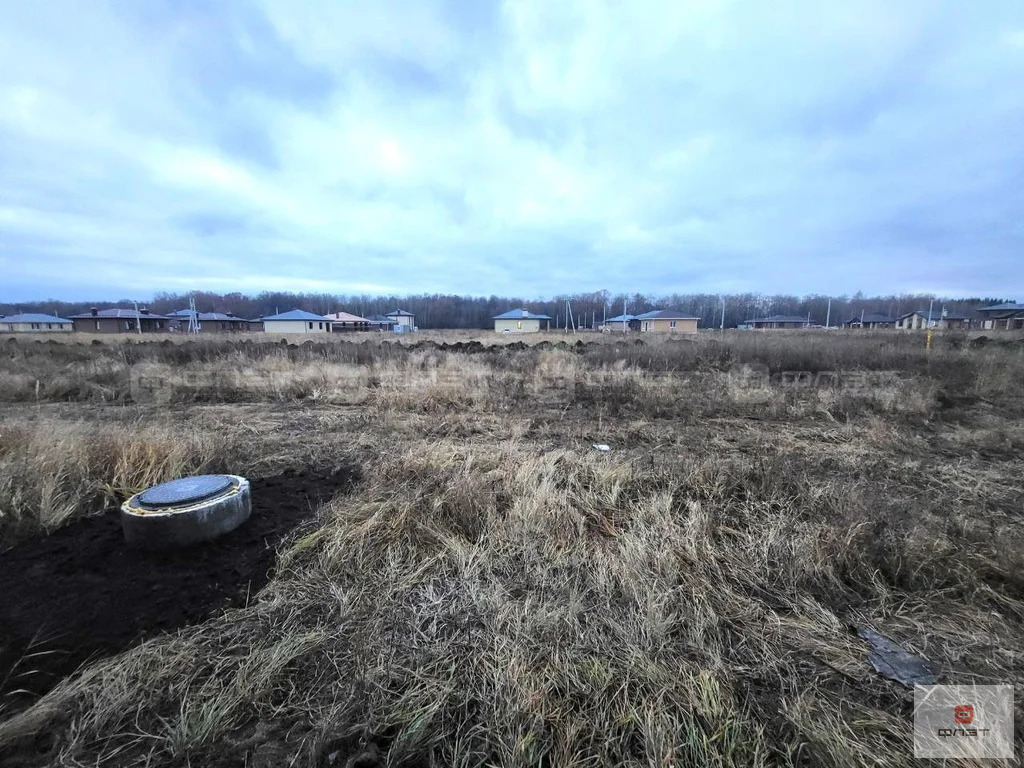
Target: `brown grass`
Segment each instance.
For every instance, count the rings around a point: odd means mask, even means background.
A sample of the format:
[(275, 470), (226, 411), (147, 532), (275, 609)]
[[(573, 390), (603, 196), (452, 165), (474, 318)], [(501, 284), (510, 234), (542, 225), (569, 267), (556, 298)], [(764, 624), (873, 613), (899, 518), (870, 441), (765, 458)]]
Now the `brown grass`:
[[(183, 443), (174, 460), (124, 445), (75, 475), (65, 487), (103, 487), (121, 477), (121, 490), (208, 453), (202, 431), (183, 441), (182, 415), (233, 436), (231, 420), (251, 422), (250, 459), (270, 452), (272, 432), (361, 453), (368, 469), (359, 490), (324, 509), (324, 524), (281, 552), (276, 577), (248, 606), (89, 666), (25, 712), (0, 723), (0, 746), (23, 756), (27, 739), (48, 739), (55, 765), (367, 765), (912, 765), (910, 692), (873, 672), (852, 626), (870, 625), (938, 664), (942, 682), (1012, 683), (1024, 674), (1024, 537), (1019, 524), (1022, 356), (1018, 348), (939, 347), (929, 356), (901, 341), (843, 336), (838, 351), (809, 335), (779, 342), (759, 333), (736, 340), (504, 350), (360, 347), (246, 349), (231, 345), (174, 352), (140, 346), (124, 366), (147, 365), (170, 381), (168, 402), (125, 406), (159, 418), (144, 446)], [(733, 367), (743, 362), (784, 370), (872, 372), (868, 387), (794, 387), (736, 378)], [(0, 456), (37, 480), (61, 469), (44, 438), (22, 433)], [(197, 398), (187, 383), (209, 369), (225, 384)], [(71, 425), (81, 447), (99, 428)], [(594, 441), (613, 444), (609, 455), (593, 451)]]
[(104, 508), (154, 484), (187, 474), (221, 471), (238, 463), (238, 451), (222, 435), (198, 430), (169, 429), (144, 423), (98, 427), (82, 422), (27, 424), (14, 421), (0, 428), (0, 546), (8, 545), (20, 537), (42, 530), (50, 532), (74, 516), (100, 513)]

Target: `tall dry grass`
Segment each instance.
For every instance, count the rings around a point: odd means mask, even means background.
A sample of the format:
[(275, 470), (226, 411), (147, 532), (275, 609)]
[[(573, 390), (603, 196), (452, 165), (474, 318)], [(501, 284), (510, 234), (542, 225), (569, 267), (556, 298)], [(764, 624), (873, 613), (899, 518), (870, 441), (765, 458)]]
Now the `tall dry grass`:
[(519, 441), (471, 453), (455, 442), (416, 445), (382, 464), (359, 496), (333, 503), (323, 528), (299, 540), (282, 556), (279, 577), (247, 608), (99, 664), (0, 728), (0, 741), (54, 731), (62, 764), (171, 765), (373, 764), (414, 765), (845, 765), (913, 765), (907, 692), (874, 674), (850, 623), (868, 623), (939, 662), (944, 677), (958, 672), (980, 682), (1020, 676), (1024, 594), (1008, 575), (1023, 566), (1019, 534), (1003, 530), (1016, 544), (999, 550), (896, 490), (888, 500), (853, 476), (768, 455), (756, 460), (675, 457), (658, 464), (564, 450), (539, 453)]
[(0, 549), (25, 535), (55, 529), (74, 516), (99, 513), (112, 503), (118, 503), (151, 485), (188, 474), (225, 471), (236, 467), (243, 453), (224, 433), (139, 422), (120, 425), (98, 425), (81, 422), (48, 421), (43, 424), (0, 424)]
[(474, 341), (448, 343), (429, 340), (395, 342), (385, 339), (308, 341), (298, 344), (241, 338), (201, 340), (182, 343), (122, 341), (92, 345), (14, 341), (0, 346), (0, 399), (9, 402), (58, 401), (130, 402), (138, 393), (132, 388), (140, 373), (167, 384), (158, 397), (175, 402), (222, 402), (301, 399), (306, 398), (330, 402), (364, 392), (376, 380), (397, 389), (403, 380), (420, 381), (424, 375), (452, 374), (449, 387), (458, 385), (459, 374), (484, 366), (508, 388), (522, 378), (536, 375), (543, 367), (546, 354), (575, 359), (575, 374), (583, 381), (602, 371), (623, 367), (655, 375), (726, 372), (746, 364), (764, 365), (773, 375), (787, 371), (870, 371), (928, 379), (946, 391), (996, 396), (1024, 367), (1024, 344), (1008, 337), (977, 348), (956, 334), (936, 335), (932, 349), (926, 350), (920, 334), (748, 333), (663, 338), (648, 336), (641, 338), (592, 335), (573, 340), (545, 338), (534, 344), (503, 339), (489, 345)]

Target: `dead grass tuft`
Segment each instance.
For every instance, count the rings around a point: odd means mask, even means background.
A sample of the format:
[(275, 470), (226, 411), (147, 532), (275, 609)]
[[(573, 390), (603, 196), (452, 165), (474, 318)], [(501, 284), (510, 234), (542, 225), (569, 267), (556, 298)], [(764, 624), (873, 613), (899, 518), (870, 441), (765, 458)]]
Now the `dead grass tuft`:
[(33, 425), (10, 425), (0, 428), (0, 544), (6, 544), (38, 530), (52, 531), (73, 516), (96, 513), (151, 485), (188, 474), (223, 471), (237, 464), (235, 446), (221, 434), (197, 429), (186, 431), (142, 423), (97, 427), (80, 422), (46, 424), (45, 430)]

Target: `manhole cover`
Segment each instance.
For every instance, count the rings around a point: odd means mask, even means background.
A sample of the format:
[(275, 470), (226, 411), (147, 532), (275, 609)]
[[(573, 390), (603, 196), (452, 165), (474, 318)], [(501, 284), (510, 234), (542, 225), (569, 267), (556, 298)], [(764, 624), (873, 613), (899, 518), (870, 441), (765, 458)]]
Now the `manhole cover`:
[(141, 493), (137, 498), (138, 505), (145, 509), (159, 509), (201, 502), (223, 493), (237, 484), (237, 480), (229, 475), (202, 475), (177, 479), (154, 486)]

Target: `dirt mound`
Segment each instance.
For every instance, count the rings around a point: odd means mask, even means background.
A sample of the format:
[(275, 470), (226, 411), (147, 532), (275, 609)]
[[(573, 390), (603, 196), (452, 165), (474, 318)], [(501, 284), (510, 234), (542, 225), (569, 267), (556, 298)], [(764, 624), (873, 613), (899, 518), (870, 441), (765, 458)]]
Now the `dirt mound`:
[(252, 481), (252, 516), (244, 526), (212, 542), (184, 550), (153, 553), (130, 550), (124, 543), (117, 509), (75, 522), (49, 536), (29, 541), (0, 554), (0, 683), (0, 706), (19, 707), (44, 693), (86, 661), (118, 652), (147, 637), (197, 622), (226, 607), (241, 604), (268, 581), (277, 546), (286, 535), (311, 518), (319, 503), (350, 487), (355, 473), (343, 471), (332, 474), (290, 473)]

